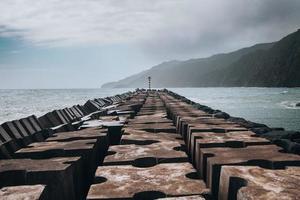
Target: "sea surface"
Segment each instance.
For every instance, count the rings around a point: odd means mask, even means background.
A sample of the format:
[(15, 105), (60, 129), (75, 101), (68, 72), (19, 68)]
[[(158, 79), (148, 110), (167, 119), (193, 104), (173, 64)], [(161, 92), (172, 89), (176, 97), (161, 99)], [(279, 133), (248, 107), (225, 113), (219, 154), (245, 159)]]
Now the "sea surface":
[[(252, 121), (266, 124), (272, 127), (282, 127), (288, 130), (296, 130), (300, 131), (300, 107), (296, 107), (296, 103), (300, 101), (300, 88), (169, 88), (171, 90), (189, 98), (194, 101), (229, 113), (231, 116), (242, 117)], [(134, 89), (126, 88), (128, 89), (60, 89), (16, 90), (0, 90), (0, 123), (10, 120), (21, 118), (33, 114), (39, 116), (51, 110), (58, 109), (77, 104), (82, 104), (89, 99), (110, 96), (128, 91), (133, 91)]]

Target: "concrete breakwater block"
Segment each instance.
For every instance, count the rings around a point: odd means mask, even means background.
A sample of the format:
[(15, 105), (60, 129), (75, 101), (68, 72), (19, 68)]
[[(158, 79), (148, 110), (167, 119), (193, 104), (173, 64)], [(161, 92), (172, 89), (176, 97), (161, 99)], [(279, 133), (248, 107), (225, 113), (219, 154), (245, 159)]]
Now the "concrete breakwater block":
[(63, 200), (68, 199), (80, 199), (83, 195), (81, 189), (81, 181), (82, 177), (78, 173), (79, 169), (76, 167), (76, 163), (81, 162), (80, 157), (72, 157), (70, 158), (58, 158), (38, 160), (26, 159), (16, 159), (0, 160), (0, 188), (9, 186), (28, 185), (40, 184), (47, 185), (47, 189), (49, 193), (47, 193), (48, 198), (51, 199)]
[(124, 126), (124, 121), (108, 120), (110, 121), (94, 120), (93, 120), (85, 122), (80, 128), (82, 129), (91, 128), (103, 128), (107, 130), (107, 136), (109, 145), (116, 145), (120, 144), (120, 142), (122, 135), (122, 130)]
[(32, 143), (32, 141), (30, 137), (26, 137), (21, 134), (17, 129), (13, 123), (14, 122), (6, 122), (1, 125), (6, 132), (9, 136), (10, 138), (16, 142), (19, 147), (24, 147), (31, 143)]
[(88, 140), (78, 140), (67, 142), (59, 142), (55, 141), (47, 142), (34, 143), (26, 148), (21, 149), (15, 153), (15, 157), (18, 158), (43, 159), (58, 157), (74, 157), (79, 156), (82, 160), (82, 162), (78, 163), (77, 162), (79, 170), (78, 173), (82, 173), (82, 176), (86, 179), (81, 180), (85, 185), (86, 188), (89, 180), (90, 180), (93, 173), (100, 161), (106, 153), (100, 151), (100, 146), (103, 145), (100, 140), (96, 139), (90, 139)]
[(0, 159), (8, 159), (12, 158), (11, 155), (11, 154), (7, 148), (5, 147), (5, 143), (0, 140)]
[(11, 158), (15, 151), (19, 150), (21, 148), (17, 141), (16, 140), (11, 138), (9, 134), (0, 126), (0, 149), (1, 149), (0, 153), (0, 157), (4, 159)]
[(130, 142), (131, 140), (133, 144), (137, 144), (144, 145), (150, 140), (157, 141), (152, 143), (163, 142), (171, 142), (169, 141), (177, 142), (181, 142), (182, 140), (179, 135), (171, 133), (164, 132), (160, 132), (154, 133), (141, 130), (137, 130), (133, 128), (131, 128), (127, 127), (129, 128), (124, 128), (124, 132), (122, 137), (121, 144), (130, 144)]
[(116, 122), (110, 122), (112, 123), (107, 123), (103, 125), (103, 127), (108, 129), (108, 137), (109, 145), (116, 145), (120, 144), (120, 143), (122, 136), (122, 130), (125, 124)]
[(142, 120), (147, 122), (147, 119), (163, 119), (167, 118), (167, 114), (165, 113), (157, 113), (153, 114), (151, 116), (145, 115), (143, 115), (135, 116), (135, 118), (129, 121)]
[(176, 149), (181, 147), (180, 143), (176, 142), (173, 142), (162, 142), (154, 143), (147, 145), (138, 145), (134, 144), (124, 145), (118, 145), (109, 147), (108, 154), (104, 160), (104, 165), (115, 165), (136, 164), (137, 160), (145, 157), (152, 157), (156, 158), (159, 163), (168, 162), (186, 162), (187, 158), (185, 152), (176, 150)]
[(258, 137), (257, 136), (254, 132), (248, 131), (236, 131), (234, 132), (219, 133), (209, 132), (194, 132), (191, 137), (187, 144), (187, 146), (188, 152), (191, 158), (192, 162), (194, 162), (196, 149), (198, 150), (201, 148), (223, 147), (225, 147), (240, 148), (252, 145), (265, 145), (270, 144), (270, 141), (264, 138)]
[(94, 127), (96, 128), (91, 128), (83, 129), (78, 131), (74, 131), (57, 133), (54, 134), (45, 141), (59, 141), (64, 142), (78, 140), (98, 139), (104, 138), (102, 139), (107, 140), (107, 129), (102, 128), (98, 127)]
[(15, 157), (20, 158), (24, 158), (43, 159), (49, 157), (71, 156), (84, 156), (90, 154), (92, 154), (98, 147), (100, 142), (96, 139), (90, 139), (86, 140), (78, 140), (65, 142), (57, 141), (48, 141), (36, 143), (33, 143), (25, 148), (23, 148), (15, 152)]
[(192, 131), (199, 131), (197, 132), (204, 131), (217, 132), (238, 131), (247, 130), (247, 129), (235, 123), (232, 123), (221, 119), (209, 117), (177, 117), (176, 124), (177, 132), (184, 137), (187, 142), (188, 138)]
[(201, 124), (188, 124), (186, 128), (183, 130), (187, 130), (183, 133), (182, 137), (186, 140), (185, 141), (187, 144), (191, 139), (192, 135), (196, 132), (212, 132), (221, 133), (239, 131), (245, 131), (249, 130), (236, 124), (221, 124), (217, 125)]
[[(43, 131), (42, 133), (41, 129), (37, 128), (37, 129), (31, 124), (29, 118), (22, 118), (24, 119), (20, 119), (20, 121), (24, 128), (27, 132), (32, 137), (35, 142), (40, 142), (44, 140)], [(37, 123), (36, 126), (38, 126)]]
[(196, 117), (212, 117), (212, 114), (206, 113), (202, 111), (198, 110), (196, 110), (193, 108), (187, 109), (183, 107), (179, 107), (175, 108), (174, 107), (172, 108), (168, 108), (168, 116), (172, 119), (175, 124), (178, 116), (183, 117), (181, 116)]
[(38, 118), (38, 119), (41, 124), (43, 128), (49, 128), (59, 126), (61, 124), (62, 124), (59, 119), (57, 119), (54, 113), (56, 113), (56, 109), (55, 111), (47, 113), (44, 115)]
[(161, 110), (163, 111), (149, 111), (139, 112), (138, 111), (137, 116), (149, 115), (160, 114), (165, 114), (165, 111)]
[(0, 189), (0, 199), (3, 200), (24, 200), (28, 199), (33, 200), (46, 200), (50, 199), (48, 197), (47, 190), (45, 185), (24, 185), (20, 186), (14, 186), (4, 187)]
[(221, 171), (219, 193), (219, 200), (232, 200), (239, 199), (237, 200), (247, 199), (252, 200), (261, 199), (268, 200), (295, 199), (299, 199), (300, 167), (289, 167), (283, 170), (275, 170), (265, 169), (260, 167), (246, 166), (224, 166)]
[(106, 166), (98, 167), (95, 176), (94, 182), (91, 186), (88, 194), (87, 199), (127, 199), (131, 198), (136, 199), (150, 199), (166, 197), (193, 195), (198, 194), (200, 195), (209, 193), (209, 189), (206, 188), (205, 183), (194, 176), (195, 172), (190, 163), (181, 163), (179, 164), (175, 163), (173, 164), (160, 164), (150, 167), (134, 167), (130, 165), (120, 166)]
[(84, 105), (84, 107), (87, 111), (91, 113), (92, 112), (94, 112), (100, 109), (101, 109), (102, 106), (104, 106), (104, 104), (98, 104), (100, 103), (93, 100), (88, 100)]
[(213, 196), (217, 197), (220, 179), (219, 180), (220, 175), (221, 167), (225, 165), (249, 165), (262, 166), (266, 168), (275, 169), (280, 169), (286, 166), (300, 166), (300, 156), (294, 154), (282, 153), (282, 148), (275, 145), (262, 145), (260, 146), (250, 146), (243, 148), (201, 148), (198, 154), (196, 151), (196, 167), (199, 174), (206, 182), (209, 188), (211, 188)]
[[(31, 134), (33, 135), (33, 136), (38, 138), (37, 141), (41, 141), (50, 136), (54, 133), (53, 130), (49, 129), (42, 128), (41, 124), (40, 123), (35, 115), (32, 115), (24, 119), (27, 119), (35, 132)], [(21, 122), (22, 124), (22, 119)]]
[(73, 122), (78, 120), (76, 116), (71, 110), (70, 108), (65, 108), (60, 111), (67, 117), (67, 118), (69, 122)]
[(148, 124), (165, 123), (172, 123), (172, 121), (166, 118), (159, 116), (158, 117), (156, 116), (151, 115), (146, 118), (147, 117), (143, 118), (140, 118), (142, 117), (138, 116), (132, 120), (129, 120), (129, 122), (131, 125), (136, 124)]
[[(38, 118), (39, 121), (43, 128), (46, 128), (51, 129), (55, 132), (72, 131), (76, 129), (76, 127), (72, 125), (71, 121), (68, 121), (70, 120), (64, 118), (64, 114), (63, 114), (62, 110), (55, 110), (53, 111), (48, 113)], [(76, 118), (79, 120), (80, 118), (81, 117)]]
[(229, 122), (223, 119), (215, 118), (214, 118), (210, 116), (193, 116), (195, 117), (187, 116), (183, 117), (181, 116), (177, 116), (176, 121), (176, 126), (179, 131), (180, 135), (181, 134), (183, 133), (180, 131), (184, 125), (191, 124), (206, 124), (211, 125), (228, 124), (234, 124), (236, 123)]
[[(54, 134), (45, 141), (48, 142), (68, 142), (77, 141), (86, 142), (90, 145), (92, 143), (88, 142), (91, 140), (95, 140), (96, 139), (98, 144), (97, 145), (95, 149), (95, 159), (96, 164), (101, 164), (107, 151), (109, 144), (109, 139), (107, 135), (108, 130), (107, 129), (96, 127), (98, 128), (91, 128), (83, 129), (78, 131), (66, 132), (58, 133)], [(78, 146), (74, 147), (78, 149)], [(72, 154), (70, 155), (74, 155), (76, 154)], [(80, 155), (80, 151), (79, 154), (77, 155)]]
[(166, 109), (163, 105), (162, 103), (158, 104), (150, 104), (152, 103), (148, 104), (146, 103), (140, 110), (141, 113), (147, 112), (145, 113), (151, 112), (155, 112), (160, 111), (158, 112), (165, 111), (166, 111)]
[(192, 195), (188, 196), (174, 197), (160, 198), (156, 200), (205, 200), (205, 198), (201, 195)]
[(136, 129), (142, 130), (150, 132), (155, 132), (153, 133), (159, 132), (163, 132), (176, 133), (176, 129), (173, 124), (174, 123), (163, 123), (159, 124), (159, 126), (156, 124), (129, 124), (124, 127), (130, 127)]
[(108, 141), (110, 145), (115, 145), (119, 144), (122, 136), (122, 129), (124, 125), (124, 121), (119, 121), (111, 120), (107, 121), (97, 120), (93, 120), (85, 122), (80, 128), (82, 128), (81, 129), (102, 127), (106, 129), (107, 131)]

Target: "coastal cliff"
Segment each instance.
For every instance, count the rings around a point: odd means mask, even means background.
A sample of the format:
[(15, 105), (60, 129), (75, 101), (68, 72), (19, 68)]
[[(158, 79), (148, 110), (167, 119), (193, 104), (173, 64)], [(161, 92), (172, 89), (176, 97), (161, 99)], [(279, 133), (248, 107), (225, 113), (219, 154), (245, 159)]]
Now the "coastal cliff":
[(152, 76), (152, 86), (155, 87), (300, 87), (300, 29), (276, 42), (272, 43), (259, 44), (232, 52), (223, 54), (219, 54), (206, 58), (193, 59), (184, 61), (168, 61), (155, 66), (150, 69), (115, 82), (112, 82), (102, 85), (102, 88), (118, 88), (141, 87), (147, 87), (147, 77)]

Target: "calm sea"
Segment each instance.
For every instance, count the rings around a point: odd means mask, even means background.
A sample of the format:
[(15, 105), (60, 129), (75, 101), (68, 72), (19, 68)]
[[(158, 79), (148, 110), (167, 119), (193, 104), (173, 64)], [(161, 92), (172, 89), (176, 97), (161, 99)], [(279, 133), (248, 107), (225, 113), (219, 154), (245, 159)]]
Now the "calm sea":
[[(250, 120), (266, 124), (272, 127), (283, 127), (289, 130), (300, 130), (300, 107), (296, 107), (295, 104), (300, 101), (300, 88), (172, 88), (171, 90), (187, 97), (194, 101), (211, 107), (215, 109), (223, 110), (233, 116), (243, 117)], [(0, 90), (0, 123), (10, 120), (21, 118), (33, 114), (39, 116), (51, 110), (62, 108), (76, 104), (82, 104), (89, 99), (110, 96), (128, 91), (132, 91), (134, 89), (62, 89), (56, 90)]]

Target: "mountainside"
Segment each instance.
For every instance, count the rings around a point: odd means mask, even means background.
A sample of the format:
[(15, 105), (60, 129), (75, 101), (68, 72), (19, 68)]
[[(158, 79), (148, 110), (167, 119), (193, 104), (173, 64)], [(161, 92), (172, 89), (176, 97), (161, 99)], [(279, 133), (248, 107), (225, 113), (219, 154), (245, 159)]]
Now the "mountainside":
[(152, 76), (152, 87), (204, 87), (215, 86), (219, 87), (224, 86), (240, 86), (279, 87), (293, 87), (300, 86), (300, 29), (298, 31), (287, 36), (277, 42), (256, 45), (229, 53), (223, 54), (218, 54), (207, 58), (193, 59), (185, 61), (171, 61), (162, 63), (147, 70), (119, 81), (105, 84), (101, 87), (108, 88), (133, 87), (147, 87), (147, 77)]

